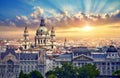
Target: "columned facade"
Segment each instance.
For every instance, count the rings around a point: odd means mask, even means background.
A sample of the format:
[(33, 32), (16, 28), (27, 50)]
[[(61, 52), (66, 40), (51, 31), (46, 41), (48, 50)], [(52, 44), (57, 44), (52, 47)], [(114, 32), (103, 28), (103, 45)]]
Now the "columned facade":
[[(35, 41), (35, 47), (38, 48), (46, 48), (50, 49), (51, 47), (51, 40), (50, 42), (52, 36), (53, 39), (54, 35), (52, 32), (51, 36), (50, 33), (48, 29), (47, 29), (45, 25), (45, 21), (42, 17), (40, 25), (36, 32)], [(51, 31), (53, 32), (55, 31)]]

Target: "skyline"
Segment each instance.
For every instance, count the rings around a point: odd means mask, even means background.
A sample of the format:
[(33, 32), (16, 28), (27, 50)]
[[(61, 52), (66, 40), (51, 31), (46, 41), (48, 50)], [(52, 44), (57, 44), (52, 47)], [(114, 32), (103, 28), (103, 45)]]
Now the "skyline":
[[(77, 1), (69, 0), (62, 1), (56, 0), (47, 0), (41, 1), (43, 0), (30, 0), (32, 1), (26, 0), (23, 1), (19, 0), (14, 0), (10, 2), (9, 0), (0, 0), (0, 38), (11, 38), (11, 34), (13, 38), (18, 38), (23, 36), (24, 27), (27, 26), (29, 31), (30, 37), (33, 37), (35, 34), (36, 29), (39, 27), (41, 17), (45, 17), (46, 27), (50, 29), (52, 25), (53, 27), (54, 25), (56, 32), (56, 36), (59, 38), (63, 38), (67, 37), (72, 39), (78, 39), (82, 37), (89, 37), (93, 38), (100, 37), (102, 38), (107, 37), (111, 38), (116, 37), (120, 37), (119, 35), (120, 31), (120, 1), (118, 0), (75, 0)], [(15, 32), (17, 31), (18, 33)], [(86, 27), (87, 25), (87, 29)]]

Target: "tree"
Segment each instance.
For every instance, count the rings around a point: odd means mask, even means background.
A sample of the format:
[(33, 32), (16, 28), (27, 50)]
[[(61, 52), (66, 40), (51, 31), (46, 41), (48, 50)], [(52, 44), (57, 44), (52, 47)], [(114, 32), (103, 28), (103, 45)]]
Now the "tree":
[(24, 74), (22, 70), (21, 71), (19, 75), (19, 78), (30, 78), (29, 75), (30, 74)]
[(24, 74), (23, 78), (30, 78), (29, 74)]
[(19, 78), (23, 78), (24, 74), (22, 70), (21, 71), (19, 75)]
[(52, 76), (50, 75), (55, 75), (56, 76), (54, 71), (52, 70), (48, 71), (45, 75), (46, 75), (46, 78), (48, 78)]
[(30, 72), (29, 76), (30, 74), (30, 78), (44, 78), (40, 72), (36, 70), (35, 69), (34, 71)]
[(47, 78), (51, 75), (54, 75), (58, 77), (56, 78), (95, 78), (98, 74), (99, 76), (99, 72), (96, 67), (96, 66), (91, 64), (87, 64), (81, 67), (76, 67), (72, 65), (74, 64), (70, 63), (64, 63), (63, 62), (62, 67), (58, 68), (60, 67), (56, 67), (53, 71), (49, 71), (46, 73), (47, 77)]
[(113, 76), (114, 75), (120, 76), (120, 70), (116, 70), (118, 71), (113, 72)]
[(52, 74), (47, 77), (49, 78), (57, 78), (57, 76), (53, 74)]
[(98, 75), (99, 75), (100, 72), (99, 71), (96, 67), (96, 66), (91, 64), (87, 64), (85, 65), (81, 67), (80, 67), (78, 71), (79, 71), (78, 74), (78, 78), (94, 78)]
[(73, 63), (62, 63), (62, 67), (58, 68), (60, 67), (56, 67), (54, 71), (57, 77), (60, 78), (73, 78), (74, 76), (73, 72), (74, 73), (75, 72), (74, 67), (72, 64)]
[(44, 78), (40, 72), (35, 70), (33, 71), (28, 74), (24, 74), (22, 70), (21, 73), (20, 71), (19, 78)]

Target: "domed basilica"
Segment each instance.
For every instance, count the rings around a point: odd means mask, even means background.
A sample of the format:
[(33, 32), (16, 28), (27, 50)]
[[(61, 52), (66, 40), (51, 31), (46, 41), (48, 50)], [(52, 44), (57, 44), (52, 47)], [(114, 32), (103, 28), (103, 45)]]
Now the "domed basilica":
[[(34, 39), (35, 41), (35, 49), (43, 48), (50, 49), (54, 49), (55, 47), (55, 35), (54, 26), (53, 28), (52, 26), (50, 31), (45, 25), (45, 21), (42, 17), (40, 24), (40, 25), (36, 31), (36, 34)], [(24, 41), (29, 41), (25, 39), (28, 39), (29, 34), (28, 36), (27, 34), (26, 36), (26, 32), (24, 32)], [(26, 49), (26, 50), (30, 48), (25, 48), (29, 46), (28, 43), (29, 42), (24, 42), (25, 44), (24, 45), (24, 49)], [(25, 27), (25, 30), (23, 31), (27, 31)], [(28, 32), (27, 33), (28, 34)]]

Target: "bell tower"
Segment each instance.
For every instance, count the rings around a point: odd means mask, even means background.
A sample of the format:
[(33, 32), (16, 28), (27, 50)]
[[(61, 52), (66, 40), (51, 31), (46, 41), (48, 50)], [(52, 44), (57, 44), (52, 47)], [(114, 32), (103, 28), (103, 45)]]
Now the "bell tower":
[(64, 48), (66, 48), (66, 45), (67, 41), (65, 37), (64, 44)]
[(50, 37), (51, 35), (51, 48), (53, 49), (55, 46), (54, 42), (55, 44), (55, 31), (53, 26), (52, 25), (51, 33)]
[(23, 33), (24, 39), (24, 44), (23, 45), (25, 50), (29, 49), (30, 44), (29, 43), (29, 36), (27, 28), (27, 25), (24, 30), (24, 35)]

